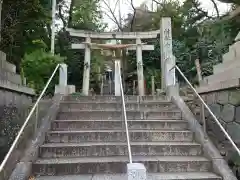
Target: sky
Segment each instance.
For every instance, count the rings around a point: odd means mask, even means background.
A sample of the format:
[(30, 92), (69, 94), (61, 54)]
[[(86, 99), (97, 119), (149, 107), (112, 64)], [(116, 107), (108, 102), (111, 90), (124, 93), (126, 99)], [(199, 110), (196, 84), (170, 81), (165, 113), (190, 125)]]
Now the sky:
[[(209, 15), (214, 15), (215, 13), (215, 9), (214, 11), (213, 2), (212, 4), (211, 0), (199, 0), (202, 4), (202, 6), (201, 6), (203, 9), (208, 11)], [(132, 12), (132, 9), (129, 3), (130, 0), (120, 0), (121, 2), (121, 7), (120, 5), (121, 13), (124, 17), (125, 16), (129, 13)], [(216, 0), (215, 0), (219, 8), (220, 12), (220, 13), (224, 13), (228, 11), (229, 11), (230, 7), (231, 6), (225, 3), (222, 3)], [(133, 0), (134, 6), (137, 7), (141, 5), (141, 4), (145, 2), (149, 5), (150, 5), (149, 7), (151, 7), (151, 3), (153, 1), (149, 0)], [(103, 21), (108, 24), (109, 29), (111, 29), (115, 26), (113, 22), (105, 15), (104, 14), (104, 19)], [(108, 2), (111, 2), (110, 5), (113, 10), (114, 7), (114, 1), (116, 2), (116, 0), (105, 0)], [(179, 0), (183, 2), (185, 0)], [(106, 12), (104, 9), (103, 10)]]

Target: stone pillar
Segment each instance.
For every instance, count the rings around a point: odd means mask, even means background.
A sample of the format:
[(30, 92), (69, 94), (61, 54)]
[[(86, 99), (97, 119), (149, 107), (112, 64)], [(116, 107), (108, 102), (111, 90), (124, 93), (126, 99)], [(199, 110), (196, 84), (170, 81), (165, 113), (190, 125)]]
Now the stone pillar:
[(2, 8), (3, 0), (0, 0), (0, 42), (1, 40), (1, 36), (2, 24), (1, 20), (2, 16)]
[(84, 67), (83, 83), (82, 87), (82, 91), (83, 95), (88, 96), (89, 90), (90, 73), (90, 63), (91, 55), (91, 51), (89, 43), (91, 43), (91, 38), (89, 37), (86, 38), (85, 52)]
[(121, 76), (121, 69), (120, 71), (121, 65), (120, 60), (115, 59), (115, 84), (114, 82), (115, 86), (115, 96), (121, 96), (121, 95), (120, 82), (121, 84), (119, 76)]
[(137, 47), (136, 51), (137, 59), (137, 66), (138, 82), (138, 88), (139, 94), (140, 96), (144, 96), (145, 92), (144, 94), (144, 80), (143, 69), (142, 54), (142, 49), (141, 40), (142, 39), (138, 38), (136, 40)]
[(199, 85), (200, 83), (201, 82), (203, 78), (202, 77), (201, 65), (200, 64), (199, 59), (196, 59), (195, 62), (196, 69), (197, 71)]
[(101, 79), (101, 67), (99, 65), (98, 70), (98, 80), (100, 83)]
[(139, 163), (130, 163), (128, 164), (127, 165), (127, 172), (128, 180), (147, 180), (147, 176), (146, 169), (144, 165)]
[(172, 46), (172, 35), (171, 22), (171, 18), (167, 17), (161, 19), (161, 25), (160, 30), (161, 28), (160, 37), (161, 56), (162, 80), (162, 89), (165, 90), (166, 90), (167, 86), (170, 86), (175, 85), (175, 69), (174, 69), (170, 71), (170, 70), (175, 64), (175, 58), (173, 57)]
[(151, 82), (152, 92), (152, 96), (156, 95), (155, 94), (155, 80), (154, 76), (151, 76)]
[(62, 86), (67, 86), (67, 80), (68, 76), (67, 69), (67, 65), (65, 64), (61, 64), (59, 70), (59, 85)]
[(59, 84), (57, 85), (55, 85), (55, 94), (60, 94), (58, 93), (66, 95), (71, 94), (75, 92), (75, 86), (73, 85), (68, 85), (68, 81), (66, 80), (68, 80), (67, 65), (63, 63), (64, 64), (60, 64), (59, 73)]

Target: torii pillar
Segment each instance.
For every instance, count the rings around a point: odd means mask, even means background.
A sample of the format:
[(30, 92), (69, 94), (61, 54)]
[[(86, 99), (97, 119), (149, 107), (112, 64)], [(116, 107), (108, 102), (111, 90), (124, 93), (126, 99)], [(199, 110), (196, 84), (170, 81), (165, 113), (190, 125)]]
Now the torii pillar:
[(120, 81), (121, 71), (121, 60), (116, 58), (114, 60), (115, 72), (114, 70), (115, 74), (115, 78), (114, 76), (115, 80), (114, 84), (115, 86), (115, 96), (121, 96), (121, 90), (120, 83), (124, 83)]
[(82, 83), (82, 93), (84, 96), (88, 96), (89, 92), (89, 88), (90, 74), (90, 63), (91, 55), (91, 51), (90, 47), (91, 39), (92, 38), (88, 37), (86, 39), (85, 49), (84, 66), (83, 85)]
[(144, 80), (143, 69), (142, 54), (142, 46), (141, 39), (139, 38), (137, 38), (136, 41), (137, 46), (136, 50), (137, 62), (137, 66), (138, 82), (138, 86), (139, 96), (143, 96), (145, 95), (144, 86)]

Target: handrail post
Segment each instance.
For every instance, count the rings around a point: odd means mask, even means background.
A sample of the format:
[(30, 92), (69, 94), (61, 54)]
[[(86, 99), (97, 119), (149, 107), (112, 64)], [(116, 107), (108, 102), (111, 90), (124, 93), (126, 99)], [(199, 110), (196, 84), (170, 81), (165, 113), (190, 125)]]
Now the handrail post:
[(109, 84), (109, 93), (111, 96), (112, 92), (112, 80), (109, 72), (109, 82), (108, 80)]
[(59, 85), (62, 86), (67, 86), (67, 79), (68, 75), (66, 74), (68, 74), (67, 69), (67, 65), (63, 63), (64, 64), (60, 64), (59, 75)]
[(154, 76), (151, 76), (151, 84), (152, 92), (152, 96), (156, 95), (155, 94), (155, 80)]
[(104, 82), (102, 81), (104, 81), (103, 77), (104, 78), (102, 74), (101, 76), (101, 95), (103, 95), (103, 90)]
[(205, 139), (207, 138), (207, 134), (206, 125), (205, 110), (205, 108), (203, 104), (201, 102), (201, 115), (203, 126), (204, 135)]
[(39, 105), (37, 105), (35, 111), (35, 129), (34, 133), (36, 133), (38, 128), (38, 118), (39, 116), (38, 115)]

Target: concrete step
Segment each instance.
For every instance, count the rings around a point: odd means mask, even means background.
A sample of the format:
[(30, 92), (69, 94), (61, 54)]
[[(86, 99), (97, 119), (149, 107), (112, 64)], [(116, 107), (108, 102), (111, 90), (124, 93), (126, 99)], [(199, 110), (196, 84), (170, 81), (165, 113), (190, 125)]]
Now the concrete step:
[[(46, 142), (51, 143), (66, 143), (99, 142), (112, 142), (117, 141), (122, 142), (126, 141), (126, 134), (124, 129), (119, 129), (121, 130), (92, 130), (70, 131), (51, 131), (47, 133)], [(173, 142), (179, 141), (186, 142), (191, 142), (193, 139), (193, 133), (190, 131), (185, 130), (178, 131), (174, 130), (161, 130), (163, 131), (155, 130), (147, 130), (142, 129), (138, 130), (130, 130), (129, 133), (131, 141), (137, 142), (144, 141), (157, 142), (161, 141), (166, 142), (170, 141)]]
[[(72, 101), (89, 102), (121, 102), (121, 97), (119, 96), (110, 95), (106, 95), (100, 96), (101, 95), (91, 96), (86, 96), (74, 95), (71, 95), (63, 97), (63, 101)], [(124, 97), (126, 102), (135, 102), (152, 101), (166, 101), (166, 97), (164, 96), (139, 96), (125, 95)]]
[[(35, 175), (57, 175), (80, 174), (107, 173), (126, 173), (126, 168), (129, 161), (127, 156), (114, 156), (110, 157), (93, 157), (71, 158), (64, 158), (42, 159), (38, 159), (33, 165), (33, 171)], [(208, 172), (211, 168), (211, 162), (207, 159), (203, 157), (193, 156), (133, 156), (133, 161), (136, 162), (143, 163), (149, 173), (153, 173), (160, 172), (158, 173), (171, 172)]]
[[(47, 158), (80, 157), (91, 157), (98, 156), (96, 157), (111, 156), (119, 156), (128, 155), (128, 150), (126, 142), (104, 142), (106, 143), (100, 142), (95, 143), (93, 142), (88, 142), (84, 143), (55, 143), (45, 144), (40, 147), (39, 152), (39, 156), (42, 158)], [(196, 143), (188, 142), (131, 142), (132, 155), (137, 155), (142, 156), (140, 155), (149, 156), (153, 155), (156, 156), (196, 156), (201, 155), (202, 151), (201, 150), (201, 145)]]
[[(69, 120), (67, 119), (74, 120), (104, 120), (108, 119), (109, 120), (113, 119), (118, 120), (122, 119), (122, 111), (115, 111), (117, 110), (111, 111), (91, 110), (90, 111), (84, 110), (79, 110), (75, 111), (73, 109), (70, 113), (69, 111), (63, 112), (63, 111), (58, 113), (57, 120)], [(182, 113), (179, 111), (165, 111), (153, 112), (147, 111), (149, 112), (131, 111), (127, 111), (127, 118), (130, 119), (181, 119), (182, 117)]]
[[(121, 129), (125, 127), (125, 124), (123, 120), (96, 120), (92, 121), (88, 120), (56, 120), (52, 122), (52, 130), (62, 131), (66, 131), (73, 130), (73, 131), (83, 129), (93, 129), (91, 130), (97, 129), (95, 130), (104, 129)], [(169, 130), (183, 130), (188, 128), (188, 124), (187, 121), (181, 120), (128, 120), (128, 125), (129, 129), (143, 129), (162, 130), (162, 129)]]
[[(172, 172), (170, 173), (147, 173), (147, 180), (221, 180), (222, 178), (213, 173), (207, 172), (178, 172), (176, 173)], [(43, 176), (37, 177), (34, 179), (39, 180), (127, 180), (127, 174), (96, 174), (90, 175), (86, 174), (84, 175), (75, 175), (55, 176)]]
[[(60, 111), (70, 111), (75, 110), (73, 111), (80, 110), (111, 110), (109, 111), (118, 110), (118, 111), (122, 110), (122, 105), (121, 103), (113, 102), (103, 103), (105, 102), (90, 102), (86, 103), (78, 102), (64, 101), (66, 102), (62, 102), (60, 106)], [(131, 111), (151, 111), (158, 110), (156, 111), (165, 110), (178, 110), (177, 106), (171, 102), (144, 102), (140, 103), (136, 102), (135, 103), (131, 102), (133, 103), (126, 103), (126, 110)]]

